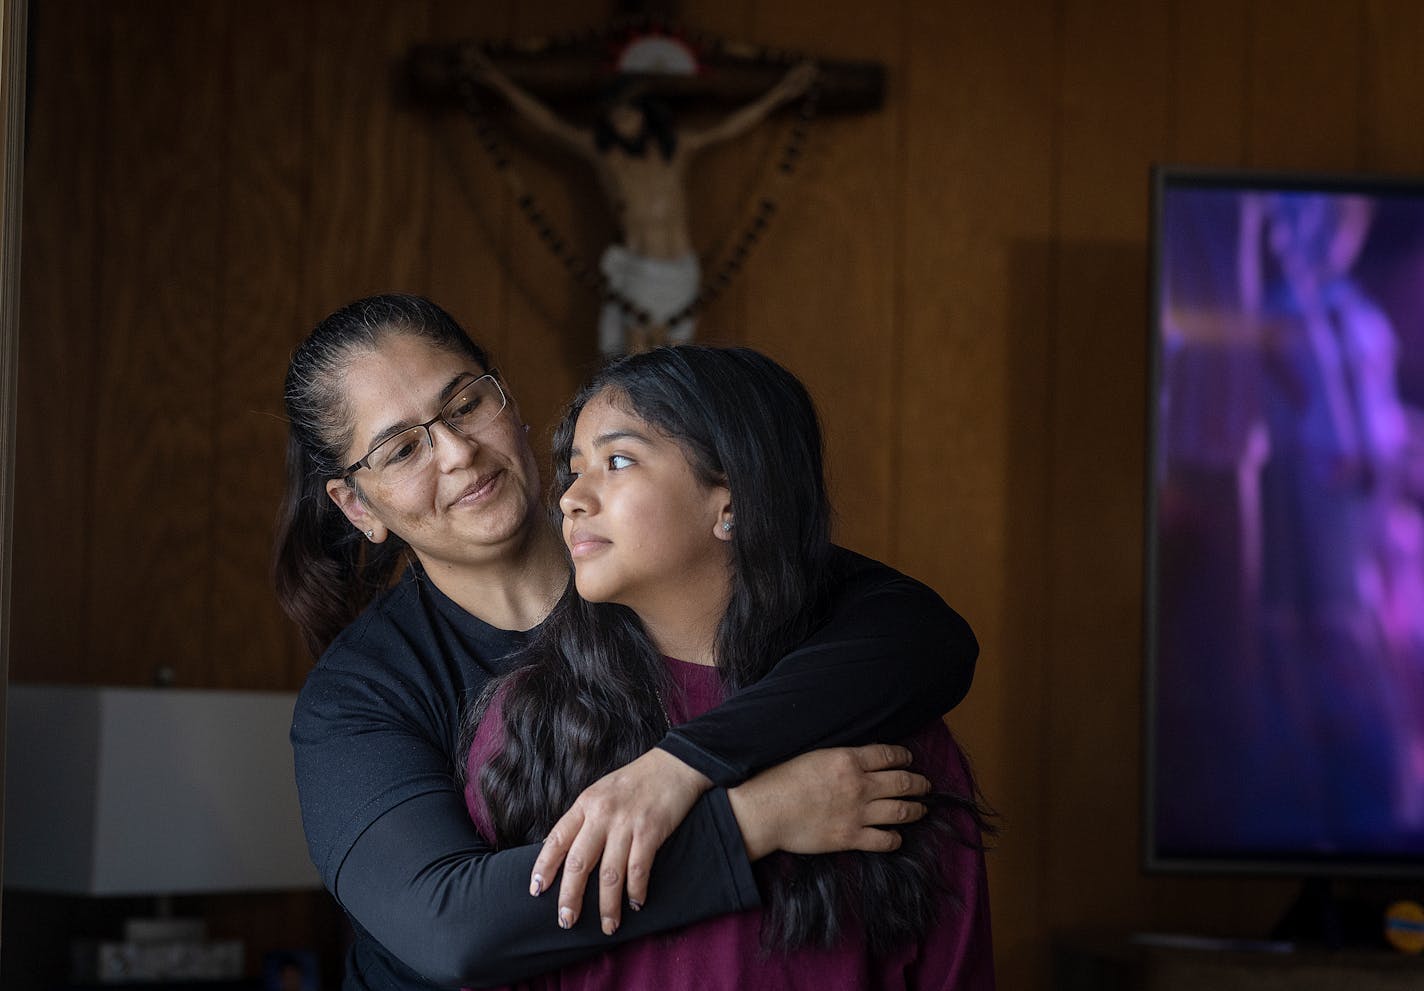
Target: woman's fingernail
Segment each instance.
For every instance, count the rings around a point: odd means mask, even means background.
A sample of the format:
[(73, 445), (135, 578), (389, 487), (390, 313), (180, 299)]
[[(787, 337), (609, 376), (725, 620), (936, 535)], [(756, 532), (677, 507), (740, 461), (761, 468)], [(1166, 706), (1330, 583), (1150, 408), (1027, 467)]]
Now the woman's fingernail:
[(558, 914), (558, 922), (560, 927), (564, 929), (570, 929), (574, 921), (573, 911), (569, 908), (565, 907), (560, 907)]
[(618, 926), (618, 922), (610, 917), (602, 917), (602, 930), (605, 935), (612, 936), (617, 930)]
[(536, 873), (532, 875), (530, 889), (530, 894), (536, 897), (542, 893), (543, 887), (543, 881), (542, 876)]
[(643, 906), (643, 903), (637, 900), (629, 899), (628, 903), (630, 908), (635, 912), (640, 911)]

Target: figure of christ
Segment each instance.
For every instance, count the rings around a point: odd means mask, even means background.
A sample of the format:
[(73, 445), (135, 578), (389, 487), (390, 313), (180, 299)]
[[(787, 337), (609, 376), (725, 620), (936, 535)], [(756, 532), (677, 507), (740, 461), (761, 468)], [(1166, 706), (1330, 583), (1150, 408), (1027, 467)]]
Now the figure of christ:
[[(700, 288), (701, 267), (689, 230), (686, 178), (689, 162), (703, 149), (748, 132), (783, 104), (807, 92), (816, 75), (814, 63), (797, 63), (766, 93), (707, 128), (678, 128), (663, 104), (635, 88), (620, 93), (607, 105), (592, 128), (571, 124), (505, 75), (483, 53), (471, 57), (475, 78), (497, 92), (538, 132), (591, 164), (612, 210), (621, 241), (606, 248), (599, 263), (612, 297), (604, 303), (599, 322), (599, 348), (608, 357), (667, 343), (685, 343), (693, 337), (694, 318), (689, 309)], [(647, 321), (638, 319), (624, 302), (646, 314)]]

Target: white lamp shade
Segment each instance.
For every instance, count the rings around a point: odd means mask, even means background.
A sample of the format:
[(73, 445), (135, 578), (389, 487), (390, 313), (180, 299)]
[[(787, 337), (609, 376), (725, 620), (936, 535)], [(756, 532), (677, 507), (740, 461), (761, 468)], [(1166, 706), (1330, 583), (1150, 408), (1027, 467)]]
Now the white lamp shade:
[(311, 888), (320, 886), (302, 834), (288, 733), (295, 699), (291, 693), (11, 684), (8, 694), (4, 881), (19, 890), (96, 895), (174, 894)]

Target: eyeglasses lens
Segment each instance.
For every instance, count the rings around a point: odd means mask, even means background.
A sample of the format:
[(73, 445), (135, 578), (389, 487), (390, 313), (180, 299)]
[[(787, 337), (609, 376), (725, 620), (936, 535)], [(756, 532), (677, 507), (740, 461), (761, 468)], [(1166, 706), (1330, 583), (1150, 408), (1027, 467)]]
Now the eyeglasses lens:
[(429, 463), (433, 450), (433, 440), (429, 427), (435, 422), (442, 422), (461, 435), (470, 436), (495, 419), (504, 409), (507, 400), (493, 376), (485, 375), (469, 383), (448, 401), (431, 423), (411, 427), (389, 438), (369, 454), (367, 464), (372, 472), (380, 474), (384, 480), (397, 482), (416, 475)]

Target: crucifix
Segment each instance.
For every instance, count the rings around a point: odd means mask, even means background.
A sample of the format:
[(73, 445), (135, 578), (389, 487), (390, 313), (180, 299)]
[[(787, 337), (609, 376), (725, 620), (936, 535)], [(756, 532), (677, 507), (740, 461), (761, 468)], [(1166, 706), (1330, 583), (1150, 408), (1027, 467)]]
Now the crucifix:
[[(618, 17), (607, 28), (551, 39), (416, 47), (409, 56), (406, 73), (414, 95), (431, 104), (461, 106), (474, 117), (480, 138), (529, 221), (573, 276), (602, 296), (598, 342), (605, 357), (692, 339), (697, 314), (728, 286), (777, 210), (777, 197), (764, 190), (731, 248), (706, 277), (688, 225), (687, 166), (700, 150), (745, 134), (783, 106), (800, 101), (799, 113), (776, 168), (782, 182), (793, 174), (810, 121), (816, 112), (878, 110), (883, 95), (883, 67), (874, 62), (814, 61), (804, 56), (729, 43), (688, 29), (661, 15), (639, 14)], [(596, 268), (579, 258), (523, 184), (503, 148), (481, 98), (492, 94), (543, 137), (592, 166), (619, 231), (617, 240), (605, 248)], [(719, 114), (711, 123), (696, 126), (683, 120), (689, 113), (715, 111)]]

